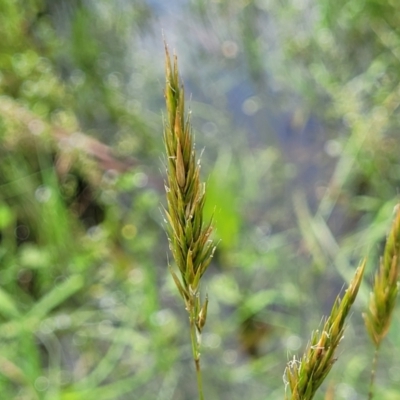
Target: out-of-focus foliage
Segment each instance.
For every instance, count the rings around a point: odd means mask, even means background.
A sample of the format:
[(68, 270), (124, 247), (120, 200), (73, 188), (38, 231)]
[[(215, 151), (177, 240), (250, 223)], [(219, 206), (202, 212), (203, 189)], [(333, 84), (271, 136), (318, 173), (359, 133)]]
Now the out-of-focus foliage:
[[(196, 147), (202, 154), (203, 179), (207, 181), (207, 214), (215, 214), (218, 249), (203, 283), (210, 300), (202, 354), (206, 399), (282, 399), (284, 391), (282, 377), (286, 361), (292, 353), (301, 354), (307, 340), (364, 254), (370, 252), (369, 272), (376, 268), (398, 189), (400, 177), (399, 160), (399, 12), (395, 2), (359, 1), (213, 1), (0, 0), (0, 393), (9, 399), (187, 399), (196, 396), (185, 317), (167, 270), (167, 243), (159, 207), (163, 201), (162, 110), (163, 55), (162, 34), (177, 52), (195, 127)], [(372, 352), (360, 315), (367, 302), (369, 286), (363, 286), (338, 357), (330, 375), (336, 399), (365, 398)], [(398, 398), (399, 319), (395, 316), (378, 365), (377, 395), (381, 400)]]
[[(125, 104), (111, 71), (96, 72), (96, 48), (85, 40), (92, 27), (88, 16), (91, 11), (81, 4), (70, 5), (66, 2), (29, 2), (0, 1), (1, 53), (1, 84), (0, 108), (1, 140), (0, 187), (1, 271), (0, 307), (1, 331), (0, 385), (2, 396), (15, 399), (88, 399), (93, 398), (114, 399), (127, 393), (144, 393), (151, 390), (149, 384), (168, 364), (160, 357), (151, 362), (148, 357), (152, 346), (165, 348), (163, 357), (171, 359), (175, 349), (162, 344), (170, 335), (158, 331), (158, 306), (155, 271), (150, 268), (153, 257), (149, 255), (162, 235), (153, 215), (159, 201), (152, 187), (142, 189), (149, 180), (141, 164), (130, 159), (137, 149), (148, 147), (152, 140), (147, 133), (149, 125)], [(116, 149), (113, 155), (111, 150), (78, 130), (90, 126), (101, 136), (112, 131)], [(57, 30), (57, 12), (62, 12), (63, 22), (69, 26), (64, 37)], [(175, 328), (167, 313), (162, 322), (172, 333)], [(117, 48), (103, 43), (97, 51)], [(128, 173), (119, 178), (117, 173), (130, 169)], [(131, 12), (130, 21), (134, 24), (135, 14)], [(124, 139), (129, 130), (129, 143)], [(122, 161), (115, 156), (125, 156)]]

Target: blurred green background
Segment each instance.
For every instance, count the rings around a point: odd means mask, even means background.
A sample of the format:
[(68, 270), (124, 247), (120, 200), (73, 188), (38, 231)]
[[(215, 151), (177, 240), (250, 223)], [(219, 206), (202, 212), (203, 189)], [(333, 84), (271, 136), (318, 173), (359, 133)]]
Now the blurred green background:
[[(283, 372), (287, 361), (302, 352), (309, 338), (353, 274), (361, 258), (369, 255), (368, 270), (334, 367), (317, 398), (322, 400), (328, 387), (334, 388), (334, 399), (366, 399), (373, 351), (361, 318), (398, 195), (400, 179), (400, 114), (400, 8), (395, 1), (361, 0), (273, 1), (265, 0), (0, 0), (0, 392), (3, 399), (88, 400), (92, 399), (195, 400), (196, 386), (186, 313), (166, 267), (170, 257), (160, 207), (165, 204), (162, 129), (164, 71), (163, 36), (177, 55), (196, 134), (196, 148), (202, 155), (203, 178), (207, 183), (207, 215), (215, 211), (217, 252), (201, 287), (210, 297), (208, 321), (202, 338), (203, 379), (206, 399), (284, 399)], [(377, 398), (387, 400), (400, 398), (400, 318), (397, 310), (388, 337), (382, 348), (377, 373)]]

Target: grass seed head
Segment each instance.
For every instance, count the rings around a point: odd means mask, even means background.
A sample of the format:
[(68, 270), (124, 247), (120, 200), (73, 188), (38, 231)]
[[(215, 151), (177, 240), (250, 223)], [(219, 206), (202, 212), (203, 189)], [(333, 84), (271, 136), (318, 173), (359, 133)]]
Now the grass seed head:
[(331, 313), (323, 325), (321, 332), (317, 330), (312, 333), (311, 339), (302, 358), (299, 360), (294, 359), (288, 363), (285, 372), (285, 381), (291, 390), (291, 400), (311, 400), (331, 369), (336, 360), (335, 356), (335, 352), (343, 336), (346, 319), (357, 295), (365, 268), (366, 260), (364, 260), (357, 269), (352, 281), (351, 282), (342, 299), (337, 298), (332, 308)]
[(378, 347), (388, 332), (399, 288), (398, 278), (399, 272), (400, 248), (400, 212), (398, 207), (397, 207), (391, 229), (387, 237), (383, 256), (380, 261), (379, 269), (375, 276), (374, 280), (373, 289), (370, 295), (369, 306), (367, 312), (363, 316), (367, 331), (375, 346)]
[(200, 308), (199, 291), (200, 281), (211, 261), (215, 247), (210, 238), (212, 231), (211, 221), (208, 225), (203, 225), (203, 211), (205, 200), (205, 184), (200, 181), (200, 166), (196, 159), (190, 117), (185, 115), (184, 94), (183, 86), (180, 82), (177, 60), (175, 54), (172, 61), (167, 47), (165, 44), (165, 61), (166, 83), (164, 91), (167, 111), (167, 116), (164, 126), (164, 140), (167, 157), (167, 182), (165, 183), (168, 207), (165, 211), (170, 248), (179, 271), (180, 277), (171, 269), (171, 273), (179, 292), (184, 300), (189, 313), (194, 314), (193, 319), (199, 331), (203, 328), (206, 320), (208, 300)]

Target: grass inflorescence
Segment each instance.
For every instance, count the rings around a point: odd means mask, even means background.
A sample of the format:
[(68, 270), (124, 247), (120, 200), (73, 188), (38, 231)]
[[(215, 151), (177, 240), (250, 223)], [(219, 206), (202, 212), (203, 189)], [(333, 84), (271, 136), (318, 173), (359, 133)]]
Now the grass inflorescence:
[(373, 287), (370, 297), (368, 310), (363, 315), (367, 331), (375, 347), (375, 352), (371, 374), (369, 394), (369, 399), (373, 399), (375, 372), (379, 350), (381, 343), (387, 334), (389, 330), (399, 288), (398, 278), (399, 272), (400, 248), (400, 215), (399, 206), (395, 206), (395, 216), (389, 233), (386, 240), (383, 256), (380, 260), (380, 264), (379, 269), (375, 275)]
[(321, 331), (317, 330), (312, 333), (312, 337), (302, 358), (299, 360), (294, 357), (287, 365), (284, 376), (284, 380), (291, 390), (291, 400), (311, 400), (331, 369), (336, 360), (335, 352), (339, 344), (343, 337), (346, 319), (357, 295), (362, 279), (365, 268), (366, 261), (364, 260), (358, 268), (351, 282), (342, 299), (337, 297), (330, 313), (323, 326)]
[(164, 140), (167, 156), (167, 178), (166, 191), (168, 208), (165, 212), (170, 248), (179, 271), (177, 275), (170, 266), (171, 275), (184, 302), (189, 316), (193, 357), (195, 362), (200, 400), (203, 398), (200, 364), (200, 336), (206, 321), (208, 301), (207, 297), (202, 304), (200, 294), (200, 280), (210, 264), (215, 248), (214, 244), (210, 237), (212, 230), (212, 223), (204, 224), (203, 219), (203, 209), (205, 201), (205, 184), (200, 181), (200, 165), (196, 158), (189, 113), (185, 115), (184, 90), (179, 80), (177, 56), (173, 55), (173, 63), (170, 57), (167, 46), (165, 46), (166, 60), (166, 78), (165, 95), (167, 114), (164, 129)]

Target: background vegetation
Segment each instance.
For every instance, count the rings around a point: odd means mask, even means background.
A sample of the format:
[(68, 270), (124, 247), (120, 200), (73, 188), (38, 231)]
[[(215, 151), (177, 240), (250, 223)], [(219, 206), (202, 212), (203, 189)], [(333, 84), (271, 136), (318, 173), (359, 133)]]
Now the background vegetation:
[[(399, 103), (400, 9), (391, 1), (362, 0), (345, 1), (189, 0), (160, 1), (140, 0), (0, 0), (0, 393), (7, 399), (100, 399), (187, 400), (197, 396), (186, 315), (167, 268), (168, 248), (160, 205), (165, 204), (162, 130), (164, 63), (162, 34), (179, 55), (180, 68), (191, 108), (198, 152), (203, 149), (202, 172), (208, 188), (206, 210), (209, 217), (215, 209), (217, 251), (202, 284), (209, 297), (207, 324), (201, 340), (204, 392), (208, 399), (280, 399), (284, 397), (283, 373), (287, 360), (301, 351), (364, 255), (369, 255), (366, 277), (339, 352), (339, 358), (317, 398), (323, 398), (329, 384), (338, 399), (366, 399), (373, 351), (360, 314), (366, 308), (372, 273), (376, 270), (398, 193), (400, 177)], [(377, 373), (377, 398), (387, 400), (399, 397), (400, 319), (396, 309), (389, 335), (382, 348)]]

